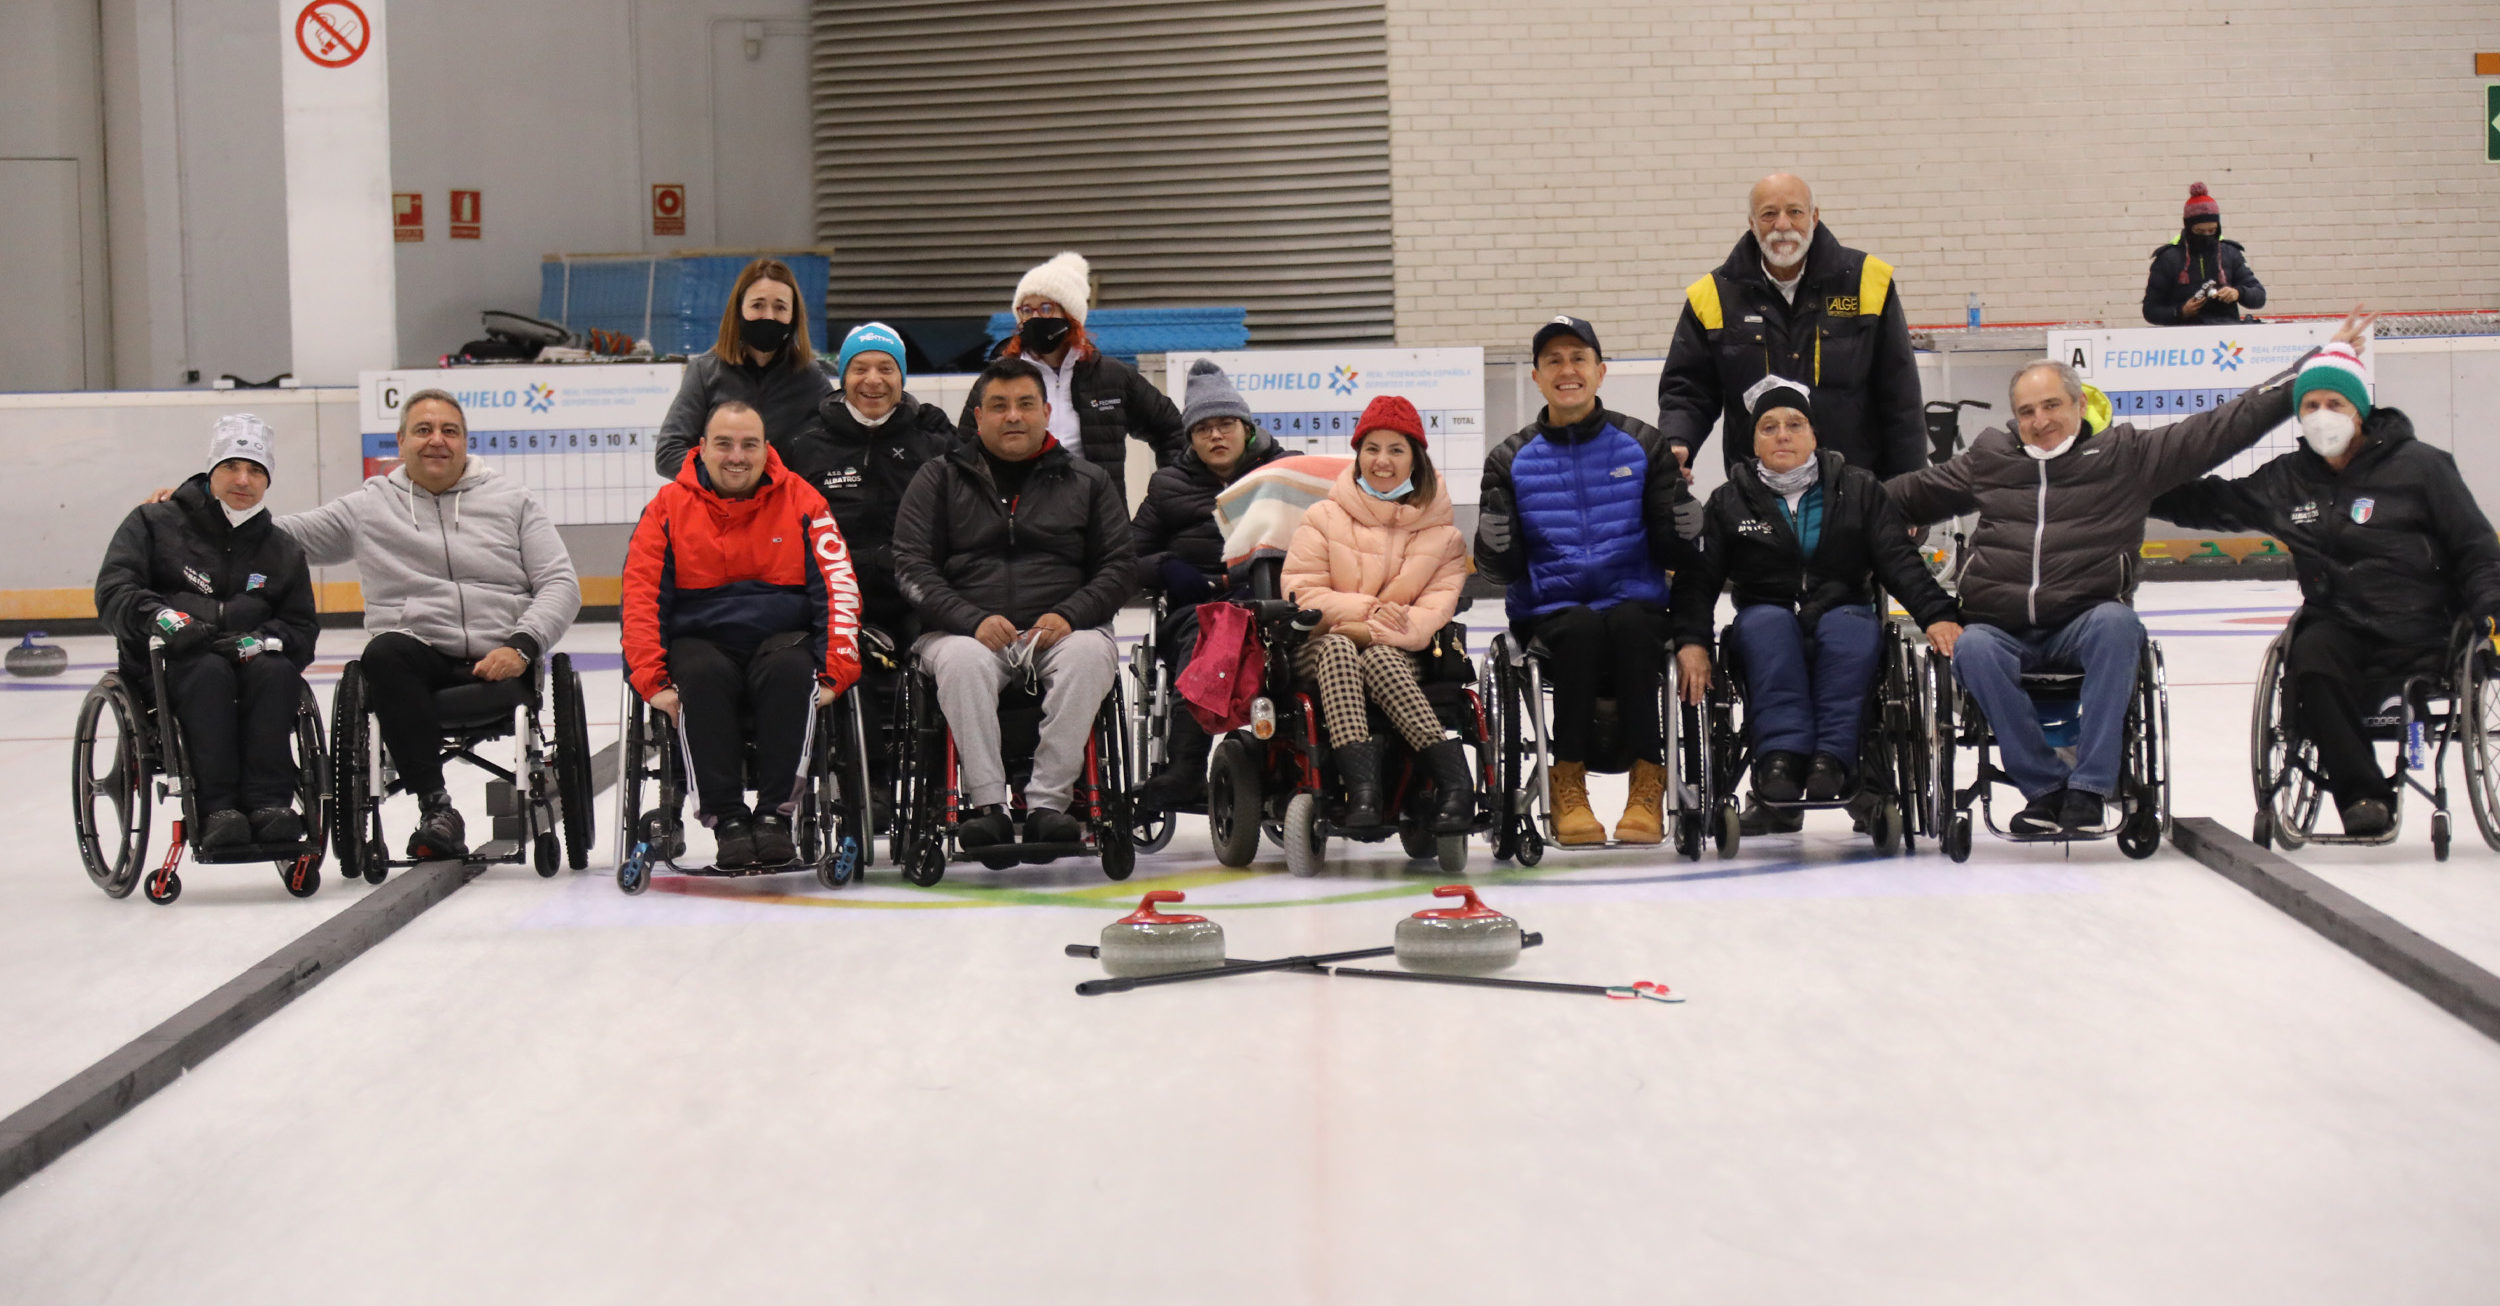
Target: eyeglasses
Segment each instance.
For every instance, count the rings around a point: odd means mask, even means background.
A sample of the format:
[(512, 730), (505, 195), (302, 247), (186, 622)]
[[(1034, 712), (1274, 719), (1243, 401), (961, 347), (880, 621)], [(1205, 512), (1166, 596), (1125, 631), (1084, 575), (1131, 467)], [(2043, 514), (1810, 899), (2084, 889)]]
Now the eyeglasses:
[(1057, 318), (1065, 316), (1064, 310), (1054, 301), (1043, 300), (1030, 304), (1019, 304), (1013, 310), (1015, 318), (1020, 322), (1030, 320), (1037, 317), (1048, 318)]

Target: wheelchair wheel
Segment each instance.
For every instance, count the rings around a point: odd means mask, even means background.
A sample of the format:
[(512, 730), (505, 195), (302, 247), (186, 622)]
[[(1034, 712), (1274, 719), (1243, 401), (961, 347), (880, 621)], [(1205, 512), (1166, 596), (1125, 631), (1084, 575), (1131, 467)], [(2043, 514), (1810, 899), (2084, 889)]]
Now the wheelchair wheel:
[(2127, 818), (2116, 837), (2123, 854), (2139, 860), (2151, 857), (2159, 848), (2162, 835), (2160, 812), (2148, 808), (2137, 812)]
[(182, 888), (181, 879), (177, 873), (168, 870), (148, 875), (143, 893), (146, 900), (155, 905), (162, 906), (169, 905), (179, 898)]
[(1964, 812), (1955, 812), (1951, 816), (1942, 838), (1944, 849), (1950, 860), (1958, 864), (1966, 862), (1971, 854), (1973, 839), (1973, 824), (1970, 815)]
[(1714, 836), (1717, 853), (1723, 861), (1737, 856), (1742, 840), (1741, 815), (1738, 807), (1732, 799), (1721, 804), (1717, 809)]
[(1705, 816), (1700, 811), (1679, 809), (1674, 814), (1673, 846), (1677, 854), (1689, 860), (1698, 860), (1707, 838)]
[(1462, 834), (1436, 835), (1436, 858), (1439, 870), (1443, 875), (1458, 875), (1466, 873), (1469, 857), (1469, 836)]
[(2441, 862), (2448, 861), (2451, 842), (2450, 818), (2445, 811), (2434, 813), (2431, 826), (2431, 837), (2435, 860)]
[(2251, 841), (2261, 849), (2272, 849), (2274, 834), (2274, 821), (2272, 812), (2268, 808), (2260, 807), (2252, 823)]
[(2323, 802), (2314, 777), (2315, 749), (2296, 737), (2289, 717), (2287, 696), (2283, 693), (2284, 665), (2290, 635), (2288, 631), (2270, 642), (2258, 673), (2251, 720), (2251, 767), (2254, 796), (2259, 809), (2258, 842), (2261, 848), (2276, 840), (2288, 851), (2304, 846)]
[(574, 870), (586, 869), (594, 838), (594, 787), (581, 682), (568, 654), (559, 654), (550, 659), (556, 730), (555, 748), (558, 792), (567, 865)]
[(1900, 805), (1887, 798), (1876, 803), (1868, 817), (1869, 832), (1879, 853), (1892, 856), (1901, 850), (1905, 831)]
[(1310, 877), (1318, 874), (1325, 861), (1327, 837), (1319, 825), (1319, 804), (1317, 795), (1305, 792), (1295, 794), (1285, 807), (1282, 832), (1283, 851), (1288, 872), (1297, 877)]
[(2460, 735), (2470, 810), (2487, 845), (2500, 852), (2500, 676), (2495, 675), (2496, 656), (2485, 639), (2469, 638), (2456, 675), (2456, 729)]
[(1410, 860), (1431, 860), (1439, 856), (1439, 837), (1428, 827), (1420, 827), (1410, 824), (1401, 824), (1398, 829), (1399, 842)]
[(1515, 856), (1517, 864), (1524, 867), (1534, 867), (1541, 862), (1545, 847), (1543, 837), (1533, 822), (1523, 817), (1519, 822)]
[(365, 706), (366, 690), (360, 662), (351, 661), (344, 666), (334, 695), (330, 749), (333, 802), (333, 846), (342, 880), (359, 876), (378, 884), (387, 854), (380, 841), (377, 805), (369, 759), (372, 744), (371, 721)]
[(305, 685), (299, 698), (295, 735), (295, 759), (298, 769), (297, 803), (307, 832), (308, 850), (300, 857), (276, 863), (283, 884), (294, 897), (307, 897), (318, 891), (321, 881), (320, 868), (328, 847), (326, 828), (330, 793), (329, 760), (322, 732), (319, 701), (309, 685)]
[(915, 833), (902, 867), (903, 873), (910, 882), (924, 888), (936, 885), (943, 877), (948, 863), (943, 837), (931, 830)]
[[(1929, 764), (1927, 817), (1931, 834), (1949, 839), (1957, 820), (1967, 827), (1968, 816), (1958, 810), (1955, 786), (1956, 690), (1950, 661), (1931, 652), (1919, 685), (1924, 706), (1925, 750)], [(1968, 856), (1968, 830), (1962, 836), (1963, 852), (1957, 861)]]
[(1527, 710), (1524, 679), (1515, 663), (1517, 653), (1509, 633), (1496, 634), (1489, 651), (1491, 693), (1484, 698), (1488, 737), (1494, 750), (1495, 784), (1490, 798), (1494, 860), (1516, 860), (1519, 849), (1518, 829), (1526, 813), (1524, 786), (1525, 754), (1519, 719)]
[(1176, 830), (1177, 818), (1175, 813), (1162, 809), (1148, 809), (1135, 805), (1132, 797), (1132, 814), (1130, 819), (1131, 839), (1137, 851), (1151, 854), (1161, 851), (1169, 845)]
[(1107, 822), (1102, 832), (1099, 850), (1100, 865), (1107, 878), (1116, 882), (1128, 879), (1135, 868), (1136, 848), (1125, 820)]
[(1215, 746), (1213, 770), (1208, 783), (1208, 830), (1213, 853), (1222, 865), (1237, 869), (1249, 866), (1256, 856), (1261, 815), (1260, 766), (1255, 750), (1235, 736), (1228, 735)]
[(80, 708), (73, 739), (73, 816), (82, 862), (92, 881), (114, 899), (126, 897), (139, 880), (147, 851), (153, 804), (148, 788), (146, 750), (135, 702), (121, 684), (117, 674), (108, 672), (87, 694)]
[(561, 868), (561, 852), (556, 831), (549, 830), (538, 833), (533, 840), (533, 863), (535, 871), (543, 878), (553, 877)]

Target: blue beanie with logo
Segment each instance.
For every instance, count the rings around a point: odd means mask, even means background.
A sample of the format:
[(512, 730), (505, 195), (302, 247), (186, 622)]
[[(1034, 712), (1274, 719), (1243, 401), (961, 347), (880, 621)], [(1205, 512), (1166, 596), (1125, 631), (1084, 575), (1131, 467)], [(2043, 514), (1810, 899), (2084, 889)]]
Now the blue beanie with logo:
[(882, 322), (868, 322), (852, 329), (845, 338), (837, 357), (836, 379), (847, 373), (849, 364), (857, 354), (867, 352), (883, 352), (893, 359), (898, 375), (898, 385), (908, 382), (907, 349), (899, 334)]

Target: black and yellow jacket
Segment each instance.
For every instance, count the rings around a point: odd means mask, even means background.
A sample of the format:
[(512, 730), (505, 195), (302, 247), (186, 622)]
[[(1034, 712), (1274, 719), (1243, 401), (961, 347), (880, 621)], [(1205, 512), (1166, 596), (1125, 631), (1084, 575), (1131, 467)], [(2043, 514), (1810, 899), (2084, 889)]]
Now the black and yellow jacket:
[(1828, 227), (1818, 222), (1793, 307), (1767, 278), (1753, 234), (1744, 234), (1720, 269), (1690, 285), (1660, 382), (1660, 429), (1669, 443), (1697, 453), (1715, 423), (1725, 419), (1725, 455), (1731, 467), (1754, 456), (1742, 395), (1757, 381), (1771, 372), (1812, 386), (1816, 437), (1820, 447), (1837, 450), (1847, 462), (1888, 478), (1928, 465), (1922, 396), (1905, 315), (1889, 264), (1840, 244)]

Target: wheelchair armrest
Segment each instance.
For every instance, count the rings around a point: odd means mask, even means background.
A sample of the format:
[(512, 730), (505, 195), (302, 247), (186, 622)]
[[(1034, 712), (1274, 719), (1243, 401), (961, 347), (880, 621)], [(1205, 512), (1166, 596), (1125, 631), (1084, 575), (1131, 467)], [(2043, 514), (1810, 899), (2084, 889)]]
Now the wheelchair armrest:
[(1316, 630), (1323, 618), (1319, 611), (1301, 608), (1292, 601), (1285, 599), (1252, 600), (1245, 605), (1251, 610), (1254, 620), (1267, 638), (1297, 642), (1309, 638)]

